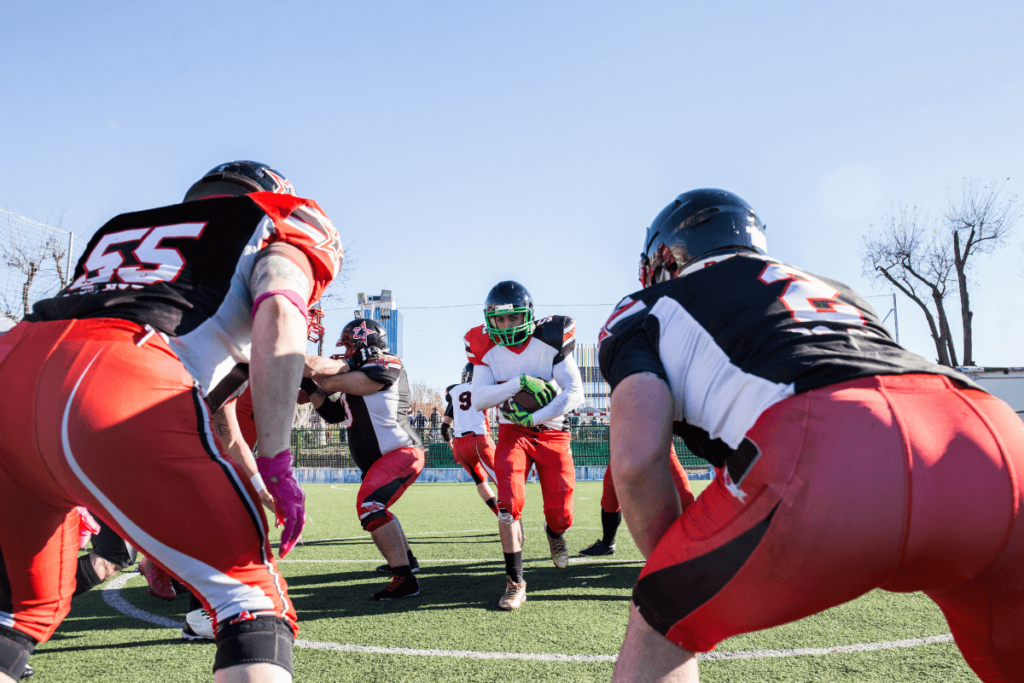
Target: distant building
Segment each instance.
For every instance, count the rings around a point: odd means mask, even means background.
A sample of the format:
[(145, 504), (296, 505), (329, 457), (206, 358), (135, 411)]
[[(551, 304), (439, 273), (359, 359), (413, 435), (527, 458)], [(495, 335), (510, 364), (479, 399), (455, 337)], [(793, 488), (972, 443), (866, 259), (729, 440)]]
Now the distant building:
[(401, 357), (404, 351), (403, 334), (403, 317), (401, 312), (397, 309), (397, 305), (391, 291), (384, 289), (379, 296), (368, 296), (362, 292), (357, 295), (358, 308), (354, 312), (354, 317), (372, 319), (382, 324), (387, 331), (390, 352)]
[(602, 412), (607, 412), (609, 408), (610, 387), (601, 375), (598, 361), (597, 344), (576, 342), (574, 355), (582, 376), (584, 391), (584, 403), (577, 412), (589, 412), (587, 408)]

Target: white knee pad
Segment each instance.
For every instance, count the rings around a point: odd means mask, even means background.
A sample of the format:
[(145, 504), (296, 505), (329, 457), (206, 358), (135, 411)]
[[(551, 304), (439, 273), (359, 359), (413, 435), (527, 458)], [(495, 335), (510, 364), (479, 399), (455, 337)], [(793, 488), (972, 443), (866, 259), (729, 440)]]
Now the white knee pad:
[(508, 512), (504, 510), (500, 510), (498, 515), (498, 519), (501, 524), (512, 525), (515, 521), (512, 515)]

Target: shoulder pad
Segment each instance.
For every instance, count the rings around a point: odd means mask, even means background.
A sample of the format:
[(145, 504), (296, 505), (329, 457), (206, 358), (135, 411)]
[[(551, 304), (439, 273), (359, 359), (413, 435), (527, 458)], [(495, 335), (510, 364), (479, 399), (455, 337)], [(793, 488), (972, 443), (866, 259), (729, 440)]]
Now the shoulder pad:
[(474, 365), (484, 365), (483, 357), (496, 345), (486, 332), (482, 324), (469, 330), (466, 334), (464, 338), (467, 357), (470, 363)]
[(385, 352), (377, 357), (366, 363), (363, 367), (370, 365), (374, 365), (389, 368), (401, 368), (402, 364), (401, 357)]
[(560, 351), (568, 347), (568, 353), (574, 348), (576, 323), (573, 319), (567, 316), (554, 315), (538, 321), (533, 336), (544, 343)]
[(275, 234), (267, 242), (281, 241), (298, 247), (310, 260), (315, 280), (309, 303), (315, 303), (340, 270), (343, 256), (341, 241), (336, 229), (331, 221), (315, 201), (292, 196), (268, 192), (257, 192), (246, 196), (274, 221)]

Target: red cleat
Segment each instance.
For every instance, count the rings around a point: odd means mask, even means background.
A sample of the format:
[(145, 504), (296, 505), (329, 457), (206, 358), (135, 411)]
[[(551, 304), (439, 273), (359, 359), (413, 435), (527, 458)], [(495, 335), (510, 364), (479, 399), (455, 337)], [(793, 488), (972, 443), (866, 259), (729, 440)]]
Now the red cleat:
[(168, 601), (174, 600), (177, 594), (173, 585), (171, 576), (155, 564), (150, 561), (148, 557), (144, 557), (139, 563), (139, 571), (146, 580), (149, 588), (149, 594), (159, 599)]

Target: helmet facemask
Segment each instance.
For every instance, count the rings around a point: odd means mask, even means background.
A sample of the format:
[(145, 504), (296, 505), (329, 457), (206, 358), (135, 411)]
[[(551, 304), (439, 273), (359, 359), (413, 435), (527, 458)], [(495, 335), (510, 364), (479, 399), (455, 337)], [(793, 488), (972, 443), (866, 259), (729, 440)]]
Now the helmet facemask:
[[(485, 307), (485, 326), (489, 336), (496, 343), (503, 346), (516, 346), (528, 340), (535, 330), (535, 325), (532, 306), (516, 306), (512, 304), (495, 304)], [(516, 326), (501, 328), (497, 327), (493, 319), (498, 316), (507, 316), (516, 314), (523, 314), (523, 322)]]
[(337, 360), (347, 360), (361, 349), (367, 347), (375, 347), (383, 351), (388, 351), (387, 336), (386, 329), (372, 319), (356, 319), (345, 326), (336, 346), (343, 349), (342, 353), (332, 355), (331, 358)]

